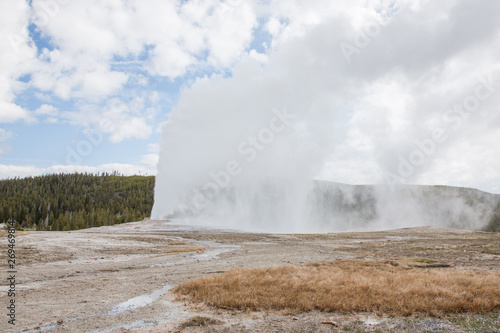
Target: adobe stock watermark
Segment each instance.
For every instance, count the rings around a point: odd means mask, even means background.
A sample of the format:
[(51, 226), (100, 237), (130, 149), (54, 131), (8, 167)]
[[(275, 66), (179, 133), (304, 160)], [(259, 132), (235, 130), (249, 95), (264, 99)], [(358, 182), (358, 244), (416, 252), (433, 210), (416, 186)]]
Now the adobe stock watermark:
[(242, 4), (243, 2), (243, 0), (225, 0), (220, 3), (230, 7), (236, 7)]
[(35, 23), (38, 27), (42, 27), (48, 24), (50, 20), (57, 16), (61, 11), (61, 7), (66, 5), (74, 0), (41, 0), (36, 2), (32, 5), (38, 7), (39, 10), (37, 10), (35, 19)]
[(18, 53), (21, 45), (26, 44), (30, 37), (29, 36), (27, 29), (21, 29), (18, 34), (14, 33), (7, 33), (6, 36), (9, 41), (10, 44), (12, 49), (13, 49), (14, 53)]
[[(33, 20), (34, 24), (38, 27), (42, 27), (46, 26), (49, 22), (61, 12), (61, 8), (66, 5), (73, 0), (39, 0), (41, 1), (31, 2), (31, 5), (34, 10), (34, 16)], [(19, 50), (21, 45), (26, 43), (30, 39), (29, 34), (27, 29), (23, 29), (16, 33), (8, 33), (7, 37), (13, 50), (17, 53)]]
[(177, 207), (176, 211), (186, 212), (199, 211), (208, 204), (210, 200), (214, 199), (221, 191), (229, 186), (234, 178), (243, 173), (245, 164), (251, 163), (257, 158), (259, 153), (265, 150), (275, 140), (276, 136), (285, 131), (291, 125), (292, 121), (297, 115), (288, 113), (286, 109), (281, 110), (273, 109), (274, 116), (269, 120), (268, 126), (261, 129), (254, 135), (250, 135), (236, 146), (236, 151), (242, 160), (234, 159), (228, 161), (223, 169), (213, 172), (209, 172), (208, 176), (211, 180), (207, 182), (200, 187), (192, 189), (186, 197), (186, 200)]
[[(116, 129), (116, 121), (107, 117), (103, 117), (97, 124), (97, 128), (83, 133), (84, 138), (79, 140), (75, 143), (66, 146), (66, 158), (65, 160), (67, 165), (78, 165), (82, 163), (85, 158), (92, 154), (94, 150), (103, 143), (106, 134), (113, 133)], [(112, 110), (122, 110), (122, 114), (139, 114), (143, 108), (143, 104), (142, 101), (146, 98), (148, 92), (143, 89), (132, 89), (124, 98), (130, 102), (127, 103), (120, 99), (113, 99), (112, 104), (107, 107)], [(159, 82), (154, 78), (149, 78), (149, 85), (155, 85)]]
[(364, 49), (368, 47), (374, 38), (380, 35), (382, 29), (383, 23), (381, 19), (377, 20), (370, 20), (367, 24), (363, 26), (361, 30), (357, 32), (353, 40), (349, 43), (344, 41), (339, 44), (340, 49), (347, 63), (351, 63), (353, 55), (358, 54)]
[(80, 140), (73, 144), (69, 144), (65, 147), (66, 149), (66, 158), (65, 160), (67, 165), (78, 165), (82, 163), (85, 157), (91, 155), (95, 148), (102, 144), (104, 137), (104, 133), (108, 133), (113, 131), (115, 126), (112, 120), (107, 118), (104, 118), (99, 121), (98, 128), (94, 130), (82, 133), (85, 138)]
[(488, 78), (483, 77), (479, 78), (473, 92), (467, 96), (459, 103), (455, 103), (452, 108), (445, 110), (441, 116), (444, 126), (434, 128), (428, 137), (414, 143), (415, 148), (407, 154), (398, 156), (399, 163), (396, 169), (397, 173), (387, 172), (384, 175), (386, 183), (393, 189), (395, 184), (405, 184), (409, 178), (435, 154), (439, 146), (447, 141), (451, 136), (459, 131), (464, 125), (466, 120), (472, 115), (479, 110), (481, 103), (490, 98), (496, 90), (497, 83), (491, 74)]

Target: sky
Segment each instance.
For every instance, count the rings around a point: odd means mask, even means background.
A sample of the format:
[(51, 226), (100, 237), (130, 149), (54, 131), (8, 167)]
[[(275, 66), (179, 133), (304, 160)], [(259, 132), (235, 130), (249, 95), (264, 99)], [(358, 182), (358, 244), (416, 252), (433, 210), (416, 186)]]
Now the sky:
[[(296, 161), (310, 160), (314, 167), (307, 170), (316, 178), (352, 184), (390, 183), (435, 184), (471, 187), (500, 194), (500, 97), (500, 3), (495, 0), (467, 1), (463, 0), (427, 1), (276, 0), (178, 1), (155, 0), (103, 1), (48, 0), (16, 1), (0, 0), (0, 179), (53, 173), (81, 171), (156, 175), (162, 139), (162, 128), (184, 129), (184, 134), (173, 137), (180, 156), (189, 156), (193, 137), (205, 138), (207, 154), (227, 157), (219, 151), (232, 149), (248, 138), (241, 130), (257, 131), (267, 115), (274, 108), (302, 114), (294, 125), (295, 140), (271, 144), (294, 151)], [(255, 122), (255, 126), (247, 127), (219, 121), (231, 117)], [(163, 155), (162, 159), (175, 159), (176, 155)], [(175, 121), (192, 125), (175, 126)]]

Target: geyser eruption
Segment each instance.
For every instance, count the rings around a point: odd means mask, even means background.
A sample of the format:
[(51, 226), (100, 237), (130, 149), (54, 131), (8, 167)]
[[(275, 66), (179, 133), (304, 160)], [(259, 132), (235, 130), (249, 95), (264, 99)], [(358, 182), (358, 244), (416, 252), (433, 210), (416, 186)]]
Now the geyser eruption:
[[(317, 45), (315, 52), (303, 52), (296, 49), (304, 46), (302, 41), (286, 44), (265, 63), (249, 58), (238, 65), (230, 78), (199, 79), (187, 90), (183, 92), (177, 109), (173, 111), (163, 130), (163, 138), (155, 191), (155, 203), (151, 217), (158, 219), (173, 215), (196, 218), (197, 223), (209, 223), (215, 226), (223, 225), (239, 229), (254, 229), (274, 231), (303, 231), (310, 227), (305, 219), (307, 198), (314, 176), (320, 171), (335, 141), (335, 118), (338, 109), (345, 107), (343, 83), (334, 78), (334, 66), (330, 65), (331, 49), (336, 47), (334, 39), (328, 44)], [(296, 70), (289, 70), (296, 64), (301, 64)], [(338, 51), (336, 57), (343, 57)]]
[[(455, 21), (418, 5), (414, 12), (402, 11), (385, 24), (379, 11), (371, 12), (364, 18), (378, 23), (383, 32), (370, 40), (369, 46), (346, 55), (346, 42), (356, 41), (359, 36), (347, 18), (339, 16), (306, 29), (297, 36), (281, 40), (267, 55), (249, 56), (234, 67), (230, 77), (215, 76), (198, 79), (181, 93), (177, 108), (172, 111), (163, 129), (152, 219), (162, 219), (176, 217), (202, 224), (254, 231), (285, 232), (319, 232), (374, 228), (380, 229), (421, 225), (452, 226), (481, 229), (488, 221), (491, 208), (499, 201), (496, 196), (446, 194), (445, 199), (422, 190), (390, 185), (361, 188), (314, 181), (336, 154), (356, 162), (350, 165), (374, 177), (363, 177), (355, 182), (383, 183), (385, 171), (395, 172), (401, 151), (411, 152), (415, 141), (422, 141), (440, 125), (442, 116), (435, 112), (464, 99), (470, 89), (474, 92), (475, 82), (456, 89), (447, 85), (450, 80), (449, 63), (453, 61), (460, 63), (460, 76), (468, 70), (475, 75), (491, 74), (491, 68), (472, 66), (466, 51), (459, 52), (470, 40), (458, 40), (460, 25), (435, 31), (429, 27), (444, 20)], [(447, 135), (446, 143), (435, 147), (435, 152), (404, 180), (411, 182), (418, 178), (439, 154), (445, 155), (455, 143), (463, 144), (458, 136)], [(463, 21), (468, 6), (464, 1), (451, 15)], [(426, 51), (431, 40), (433, 45), (450, 46), (450, 50), (433, 53)], [(487, 25), (476, 31), (489, 39), (492, 35)], [(481, 101), (481, 108), (493, 107), (493, 100)], [(442, 89), (433, 89), (441, 83)], [(401, 39), (401, 31), (407, 34)]]

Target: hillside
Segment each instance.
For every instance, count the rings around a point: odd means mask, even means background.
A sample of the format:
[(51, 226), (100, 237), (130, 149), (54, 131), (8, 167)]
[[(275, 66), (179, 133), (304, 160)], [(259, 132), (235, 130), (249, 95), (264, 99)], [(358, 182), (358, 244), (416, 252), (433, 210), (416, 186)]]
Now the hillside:
[(4, 180), (0, 181), (0, 222), (5, 223), (11, 219), (15, 220), (18, 228), (35, 228), (39, 230), (73, 230), (140, 220), (150, 215), (153, 201), (154, 176), (123, 176), (105, 173), (98, 175), (76, 173), (74, 174), (62, 174)]

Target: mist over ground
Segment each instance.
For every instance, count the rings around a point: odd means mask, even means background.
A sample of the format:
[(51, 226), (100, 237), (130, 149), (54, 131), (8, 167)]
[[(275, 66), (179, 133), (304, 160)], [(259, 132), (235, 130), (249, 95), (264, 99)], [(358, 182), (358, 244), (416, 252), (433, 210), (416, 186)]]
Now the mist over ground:
[(182, 205), (166, 218), (182, 219), (185, 223), (255, 232), (292, 233), (315, 233), (357, 231), (370, 231), (425, 226), (474, 230), (500, 231), (500, 195), (492, 194), (473, 189), (441, 186), (427, 186), (399, 185), (392, 189), (383, 185), (352, 185), (321, 181), (314, 181), (306, 193), (299, 191), (293, 181), (273, 178), (254, 185), (237, 187), (232, 186), (220, 191), (217, 196), (207, 199), (202, 206), (192, 207)]
[[(424, 1), (411, 3), (400, 2), (371, 5), (345, 5), (319, 13), (307, 24), (289, 34), (283, 34), (263, 53), (251, 53), (237, 64), (230, 74), (221, 74), (197, 79), (183, 91), (177, 106), (164, 124), (152, 219), (180, 216), (211, 225), (222, 225), (238, 229), (280, 232), (339, 231), (363, 228), (390, 228), (423, 225), (481, 228), (486, 225), (496, 199), (474, 199), (470, 202), (460, 195), (425, 195), (426, 189), (401, 190), (401, 184), (436, 184), (477, 187), (490, 192), (500, 191), (499, 129), (498, 96), (500, 3), (493, 1), (448, 1), (438, 4)], [(355, 188), (318, 182), (314, 178), (352, 184), (383, 184), (377, 187), (367, 188), (356, 197)]]

